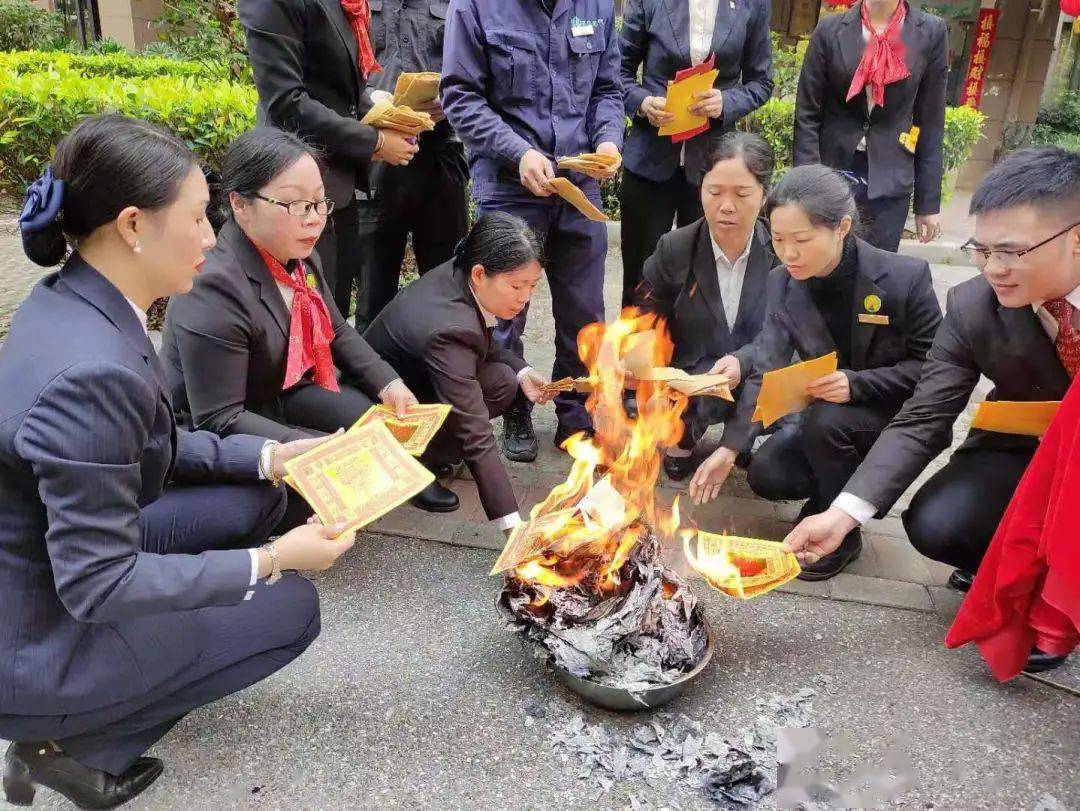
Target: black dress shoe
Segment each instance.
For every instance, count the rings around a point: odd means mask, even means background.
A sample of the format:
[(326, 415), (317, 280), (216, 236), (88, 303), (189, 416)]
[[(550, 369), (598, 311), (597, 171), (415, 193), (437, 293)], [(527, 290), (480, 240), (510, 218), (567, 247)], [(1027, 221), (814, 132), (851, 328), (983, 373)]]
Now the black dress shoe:
[(822, 581), (833, 577), (838, 574), (849, 564), (858, 558), (862, 549), (861, 533), (860, 529), (855, 529), (845, 537), (840, 546), (833, 552), (823, 557), (815, 563), (804, 566), (798, 575), (799, 579), (806, 581)]
[(504, 456), (512, 461), (523, 462), (531, 462), (536, 459), (538, 451), (538, 442), (532, 425), (531, 414), (524, 410), (515, 408), (503, 413), (503, 431), (502, 448)]
[(669, 479), (673, 481), (683, 481), (695, 471), (698, 465), (694, 460), (693, 455), (682, 457), (674, 457), (666, 454), (663, 459), (663, 468)]
[(82, 809), (112, 809), (130, 801), (148, 788), (163, 772), (163, 763), (160, 759), (143, 757), (139, 759), (121, 775), (116, 777), (78, 762), (49, 743), (23, 743), (11, 743), (6, 752), (3, 785), (6, 801), (14, 805), (29, 806), (33, 803), (36, 786), (44, 786), (61, 794)]
[(1039, 673), (1049, 671), (1057, 668), (1063, 665), (1067, 661), (1067, 656), (1056, 656), (1043, 652), (1037, 648), (1033, 648), (1029, 656), (1027, 665), (1023, 668), (1025, 673)]
[(456, 511), (460, 505), (459, 498), (454, 492), (436, 481), (431, 483), (410, 500), (411, 505), (428, 512), (446, 513)]
[(586, 439), (592, 438), (596, 432), (590, 428), (576, 428), (565, 426), (560, 424), (557, 428), (554, 437), (554, 443), (557, 448), (563, 451), (563, 443), (572, 436), (579, 433), (583, 433)]
[(955, 590), (962, 593), (968, 593), (973, 583), (974, 577), (973, 573), (960, 569), (955, 569), (949, 577), (948, 581), (948, 585)]

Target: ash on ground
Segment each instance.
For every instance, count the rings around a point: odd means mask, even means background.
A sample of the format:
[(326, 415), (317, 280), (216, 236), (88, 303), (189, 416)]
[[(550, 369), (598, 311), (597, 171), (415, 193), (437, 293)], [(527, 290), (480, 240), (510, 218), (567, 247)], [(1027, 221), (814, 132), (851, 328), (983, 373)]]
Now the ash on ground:
[[(625, 733), (588, 723), (581, 714), (553, 723), (549, 740), (565, 764), (578, 764), (578, 776), (592, 787), (594, 800), (600, 798), (619, 781), (639, 778), (655, 790), (672, 792), (664, 807), (678, 809), (676, 793), (681, 785), (696, 789), (723, 808), (745, 810), (775, 791), (777, 768), (776, 738), (778, 729), (808, 727), (815, 690), (806, 687), (789, 696), (776, 695), (758, 702), (755, 723), (739, 735), (726, 737), (706, 729), (698, 722), (684, 715), (659, 713)], [(630, 807), (635, 810), (649, 807), (640, 797), (631, 794)]]
[(497, 603), (500, 614), (534, 652), (572, 675), (633, 692), (673, 683), (695, 667), (705, 654), (709, 636), (703, 613), (688, 583), (659, 562), (660, 544), (654, 533), (647, 532), (619, 571), (619, 586), (611, 596), (601, 596), (594, 574), (575, 586), (562, 588), (539, 586), (507, 577)]

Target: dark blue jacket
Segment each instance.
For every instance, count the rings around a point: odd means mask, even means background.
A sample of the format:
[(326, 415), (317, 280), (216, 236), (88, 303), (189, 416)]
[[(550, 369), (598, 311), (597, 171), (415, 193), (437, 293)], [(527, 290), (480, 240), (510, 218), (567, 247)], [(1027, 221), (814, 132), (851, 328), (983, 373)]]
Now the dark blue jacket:
[[(637, 114), (646, 96), (666, 96), (668, 83), (678, 71), (691, 66), (689, 31), (689, 5), (687, 0), (627, 0), (621, 37), (623, 94), (626, 114), (632, 121), (624, 156), (624, 167), (636, 175), (658, 182), (669, 180), (679, 167), (682, 144), (672, 142), (670, 137), (661, 137), (647, 119)], [(765, 0), (719, 0), (711, 48), (719, 73), (714, 86), (723, 90), (724, 112), (721, 118), (712, 120), (710, 130), (686, 142), (686, 171), (691, 183), (699, 184), (712, 148), (723, 132), (733, 129), (740, 119), (766, 103), (773, 91), (769, 3)]]
[[(517, 164), (531, 147), (553, 159), (592, 151), (603, 141), (622, 147), (624, 126), (618, 45), (612, 0), (558, 0), (550, 17), (538, 0), (451, 0), (446, 24), (441, 89), (442, 104), (454, 129), (467, 148), (475, 199), (536, 199), (520, 183)], [(572, 176), (589, 193), (597, 194), (597, 184), (581, 175)]]
[(143, 553), (141, 510), (159, 498), (167, 481), (256, 480), (261, 438), (238, 436), (223, 440), (205, 432), (177, 432), (157, 360), (136, 315), (119, 290), (75, 254), (61, 271), (41, 281), (18, 311), (0, 358), (0, 715), (62, 715), (99, 709), (149, 692), (196, 663), (203, 652), (200, 607), (239, 604), (250, 585), (251, 559), (247, 550), (212, 551), (197, 555)]

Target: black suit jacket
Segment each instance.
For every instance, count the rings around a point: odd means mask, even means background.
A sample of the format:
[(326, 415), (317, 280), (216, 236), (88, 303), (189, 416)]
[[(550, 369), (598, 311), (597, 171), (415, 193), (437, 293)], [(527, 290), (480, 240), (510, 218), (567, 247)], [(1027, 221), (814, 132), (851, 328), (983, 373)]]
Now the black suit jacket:
[[(286, 425), (280, 397), (285, 374), (291, 316), (277, 285), (254, 245), (231, 218), (224, 226), (189, 294), (171, 298), (167, 309), (161, 354), (176, 413), (183, 422), (226, 436), (237, 433), (253, 434), (282, 441), (313, 435), (301, 426)], [(345, 376), (372, 397), (399, 375), (371, 349), (357, 331), (346, 322), (337, 307), (313, 256), (304, 263), (318, 280), (319, 290), (330, 314), (335, 336), (330, 346), (335, 364)], [(307, 378), (296, 386), (316, 385)]]
[[(691, 66), (688, 0), (628, 0), (624, 13), (620, 44), (622, 54), (621, 73), (625, 111), (632, 123), (624, 148), (624, 166), (635, 174), (660, 183), (670, 179), (678, 168), (683, 144), (672, 142), (670, 137), (661, 137), (647, 119), (637, 115), (643, 100), (648, 96), (666, 97), (668, 83), (678, 71)], [(734, 128), (739, 120), (764, 104), (773, 91), (770, 4), (764, 0), (741, 0), (733, 6), (723, 0), (718, 5), (712, 44), (719, 72), (714, 86), (723, 90), (724, 112), (722, 118), (710, 120), (710, 130), (686, 142), (686, 172), (690, 181), (698, 185), (705, 171), (710, 153), (723, 133)]]
[[(851, 321), (851, 367), (844, 370), (849, 378), (852, 404), (873, 404), (898, 410), (914, 389), (943, 315), (932, 285), (930, 266), (925, 261), (884, 251), (855, 238), (857, 267)], [(771, 271), (767, 284), (767, 309), (764, 327), (753, 345), (753, 367), (737, 404), (735, 420), (725, 428), (723, 445), (737, 451), (747, 447), (760, 432), (761, 424), (750, 422), (764, 372), (788, 365), (794, 354), (806, 361), (836, 350), (823, 317), (810, 296), (808, 283), (794, 280), (783, 265)], [(888, 325), (862, 323), (858, 315), (867, 313), (866, 302), (871, 295), (880, 299), (880, 309), (876, 314), (888, 317)]]
[[(948, 294), (946, 315), (927, 358), (924, 370), (913, 395), (878, 439), (873, 448), (844, 489), (874, 505), (883, 517), (925, 468), (941, 452), (951, 445), (956, 417), (964, 410), (981, 376), (989, 378), (995, 386), (988, 398), (1012, 401), (1043, 401), (1062, 400), (1071, 383), (1049, 338), (1031, 307), (1002, 308), (989, 284), (980, 276), (951, 288)], [(1036, 448), (1034, 438), (971, 430), (963, 447), (1012, 448)]]
[(340, 207), (352, 202), (357, 185), (366, 187), (365, 172), (375, 150), (377, 135), (376, 129), (358, 122), (371, 107), (371, 100), (359, 71), (356, 39), (338, 0), (238, 0), (238, 14), (247, 36), (247, 48), (259, 97), (259, 121), (299, 134), (325, 152), (324, 182), (329, 196)]
[[(848, 11), (821, 20), (810, 40), (798, 84), (794, 146), (794, 165), (821, 163), (840, 170), (850, 169), (859, 141), (866, 136), (869, 167), (869, 198), (905, 196), (914, 189), (915, 214), (935, 214), (940, 212), (945, 108), (948, 71), (948, 38), (945, 21), (909, 6), (901, 37), (906, 46), (906, 61), (912, 76), (886, 86), (884, 104), (869, 113), (865, 90), (847, 102), (849, 86), (865, 49), (860, 13), (861, 3)], [(922, 128), (914, 156), (899, 144), (899, 135), (914, 126)]]
[(749, 368), (752, 361), (752, 343), (760, 331), (764, 320), (766, 280), (776, 261), (767, 227), (763, 220), (757, 223), (747, 265), (734, 329), (727, 324), (708, 224), (703, 219), (666, 234), (661, 238), (654, 253), (645, 264), (637, 301), (643, 310), (654, 312), (664, 319), (674, 342), (673, 366), (695, 373), (707, 370), (722, 356), (733, 353), (738, 358), (743, 369)]
[(400, 292), (369, 326), (364, 337), (381, 356), (392, 365), (421, 400), (447, 403), (454, 407), (447, 424), (461, 444), (464, 458), (477, 484), (481, 501), (489, 518), (498, 518), (515, 512), (518, 508), (511, 481), (501, 461), (478, 376), (480, 364), (494, 362), (504, 363), (517, 373), (526, 363), (508, 350), (491, 346), (489, 333), (464, 273), (448, 262), (432, 270)]

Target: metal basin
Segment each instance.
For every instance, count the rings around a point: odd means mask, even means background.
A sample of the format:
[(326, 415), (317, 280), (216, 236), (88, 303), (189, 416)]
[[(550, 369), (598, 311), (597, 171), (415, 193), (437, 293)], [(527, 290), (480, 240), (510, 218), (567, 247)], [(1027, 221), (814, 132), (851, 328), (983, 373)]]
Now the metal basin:
[(573, 692), (590, 703), (608, 709), (622, 712), (643, 710), (658, 707), (667, 703), (682, 693), (689, 683), (697, 677), (708, 665), (714, 652), (715, 646), (714, 634), (706, 618), (702, 615), (701, 619), (707, 630), (707, 644), (701, 660), (694, 668), (672, 683), (636, 692), (597, 683), (591, 680), (573, 675), (559, 666), (552, 664), (556, 677)]

